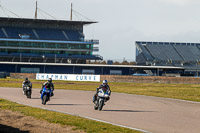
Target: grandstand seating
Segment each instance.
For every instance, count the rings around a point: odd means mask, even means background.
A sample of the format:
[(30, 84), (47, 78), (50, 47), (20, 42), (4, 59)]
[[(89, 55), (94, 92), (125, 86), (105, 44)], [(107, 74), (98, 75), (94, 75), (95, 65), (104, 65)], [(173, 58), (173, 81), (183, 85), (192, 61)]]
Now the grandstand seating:
[(19, 35), (21, 34), (25, 34), (30, 36), (30, 39), (37, 39), (31, 28), (16, 28), (10, 27), (6, 27), (4, 28), (8, 36), (8, 38), (10, 38), (21, 39)]
[(144, 57), (146, 57), (147, 60), (153, 60), (153, 57), (151, 55), (143, 45), (140, 45), (140, 47), (143, 53)]
[(6, 37), (3, 32), (1, 28), (0, 30), (0, 38), (5, 38)]
[(153, 57), (158, 60), (167, 60), (167, 58), (157, 45), (148, 45), (146, 46), (147, 48), (150, 52)]
[(199, 59), (200, 57), (200, 49), (196, 46), (191, 46), (189, 47), (191, 51), (194, 55), (195, 60), (196, 59)]
[[(24, 35), (28, 35), (31, 37), (28, 39), (32, 39), (49, 40), (62, 40), (77, 41), (81, 41), (81, 38), (83, 38), (83, 35), (80, 34), (79, 31), (69, 30), (65, 30), (63, 31), (65, 32), (67, 36), (66, 38), (62, 31), (64, 30), (52, 29), (48, 29), (34, 28), (35, 29), (28, 28), (24, 28), (8, 27), (0, 27), (0, 28), (4, 28), (8, 36), (8, 38), (21, 39), (20, 34)], [(1, 29), (0, 32), (0, 37), (2, 38), (6, 38), (6, 37)], [(33, 31), (34, 29), (35, 31), (39, 38), (38, 39)]]
[(180, 45), (174, 45), (174, 47), (181, 56), (183, 57), (184, 61), (195, 61), (198, 59), (195, 59), (195, 54), (192, 52), (190, 47), (192, 46)]
[(37, 33), (39, 37), (39, 39), (44, 40), (66, 40), (65, 36), (64, 35), (61, 30), (53, 29), (35, 29), (35, 30)]
[[(144, 62), (148, 61), (152, 62), (152, 63), (156, 61), (156, 65), (169, 65), (178, 66), (180, 67), (185, 66), (194, 68), (195, 64), (200, 61), (200, 46), (199, 44), (189, 43), (178, 43), (152, 42), (136, 42), (137, 45), (140, 51), (136, 58), (138, 64), (147, 64)], [(189, 66), (187, 65), (190, 64)]]
[(81, 36), (79, 32), (79, 31), (65, 30), (65, 32), (67, 35), (69, 39), (69, 40), (76, 41), (80, 41)]
[(38, 62), (69, 63), (86, 63), (87, 60), (100, 60), (104, 59), (101, 56), (91, 55), (93, 51), (95, 52), (99, 51), (98, 46), (92, 47), (96, 44), (100, 44), (98, 40), (85, 40), (84, 38), (83, 29), (83, 25), (95, 23), (93, 22), (74, 21), (54, 20), (33, 19), (9, 18), (0, 18), (1, 23), (0, 24), (0, 39), (1, 43), (0, 46), (0, 61), (19, 62)]
[[(81, 41), (84, 37), (84, 35), (80, 32), (82, 31), (74, 30), (68, 30), (41, 28), (32, 28), (14, 27), (0, 27), (0, 38), (17, 39), (26, 39), (45, 40), (51, 40), (70, 41)], [(104, 58), (94, 55), (78, 55), (58, 54), (47, 54), (43, 53), (42, 55), (38, 53), (30, 53), (22, 52), (16, 53), (18, 52), (9, 51), (8, 53), (6, 52), (0, 52), (0, 56), (5, 58), (5, 60), (14, 61), (40, 61), (44, 62), (43, 61), (45, 60), (51, 62), (55, 61), (55, 59), (61, 60), (65, 62), (69, 59), (82, 60), (92, 59), (93, 60), (101, 60)], [(9, 47), (19, 47), (19, 43), (11, 43), (10, 42)], [(25, 44), (24, 42), (23, 46), (27, 47), (31, 47), (34, 45), (30, 44)], [(2, 43), (1, 46), (7, 46), (7, 43)], [(47, 46), (50, 49), (52, 45)], [(0, 60), (3, 61), (3, 60), (4, 59)]]
[(175, 50), (172, 45), (157, 45), (161, 51), (167, 58), (168, 59), (174, 61), (182, 61), (183, 60), (180, 56)]

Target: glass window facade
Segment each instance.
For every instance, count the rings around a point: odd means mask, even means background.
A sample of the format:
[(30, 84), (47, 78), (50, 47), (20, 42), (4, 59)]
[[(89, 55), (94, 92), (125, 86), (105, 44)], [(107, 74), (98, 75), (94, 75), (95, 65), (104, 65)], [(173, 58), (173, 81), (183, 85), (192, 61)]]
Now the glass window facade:
[[(1, 52), (14, 53), (31, 53), (46, 54), (44, 53), (53, 54), (59, 54), (84, 55), (92, 55), (93, 48), (93, 44), (79, 44), (61, 43), (41, 42), (34, 42), (12, 41), (7, 41), (1, 40), (0, 42), (0, 50)], [(2, 47), (8, 47), (6, 48), (1, 48)], [(14, 48), (16, 47), (17, 49)]]

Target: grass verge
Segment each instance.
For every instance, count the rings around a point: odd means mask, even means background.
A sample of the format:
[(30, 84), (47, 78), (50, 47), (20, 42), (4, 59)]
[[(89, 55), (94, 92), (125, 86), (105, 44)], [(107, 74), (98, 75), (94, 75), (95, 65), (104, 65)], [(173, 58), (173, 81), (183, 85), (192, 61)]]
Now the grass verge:
[[(169, 98), (180, 99), (194, 101), (200, 102), (200, 85), (198, 84), (173, 84), (153, 83), (124, 83), (110, 82), (109, 84), (111, 88), (112, 92), (126, 93), (130, 94), (134, 94), (152, 96), (162, 97)], [(100, 83), (98, 82), (79, 82), (59, 81), (54, 81), (55, 87), (55, 89), (60, 89), (75, 90), (94, 91), (96, 90)], [(0, 79), (0, 87), (21, 87), (21, 82), (22, 84), (23, 79)], [(41, 88), (41, 84), (45, 81), (31, 80), (33, 84), (33, 88)]]
[(74, 130), (80, 130), (84, 131), (88, 133), (130, 133), (139, 133), (138, 131), (134, 131), (129, 129), (116, 126), (109, 124), (104, 123), (86, 119), (80, 117), (68, 115), (66, 114), (55, 112), (45, 110), (22, 105), (12, 102), (2, 99), (0, 99), (0, 109), (3, 110), (7, 110), (16, 111), (21, 113), (27, 116), (31, 116), (37, 119), (41, 120), (45, 120), (51, 123), (54, 123), (63, 125), (67, 125), (75, 127)]

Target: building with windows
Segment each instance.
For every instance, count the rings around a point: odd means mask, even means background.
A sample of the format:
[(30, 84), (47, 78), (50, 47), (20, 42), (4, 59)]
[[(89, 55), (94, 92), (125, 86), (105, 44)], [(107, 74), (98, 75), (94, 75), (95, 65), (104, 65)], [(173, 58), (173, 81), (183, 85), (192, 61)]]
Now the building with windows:
[(86, 40), (83, 31), (83, 26), (95, 23), (97, 22), (81, 21), (75, 21), (55, 20), (35, 19), (13, 18), (2, 18), (1, 16), (0, 21), (0, 61), (5, 62), (29, 62), (52, 63), (86, 63), (86, 60), (102, 60), (103, 58), (99, 55), (95, 55), (94, 52), (98, 52), (99, 48), (98, 49), (99, 40)]

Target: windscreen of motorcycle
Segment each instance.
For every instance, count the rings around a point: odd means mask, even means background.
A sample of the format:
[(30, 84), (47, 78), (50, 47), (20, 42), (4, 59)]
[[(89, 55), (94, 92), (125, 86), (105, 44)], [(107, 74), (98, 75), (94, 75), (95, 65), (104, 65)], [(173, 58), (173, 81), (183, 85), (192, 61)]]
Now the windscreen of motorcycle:
[(102, 87), (102, 89), (104, 92), (104, 94), (107, 90), (107, 87)]

